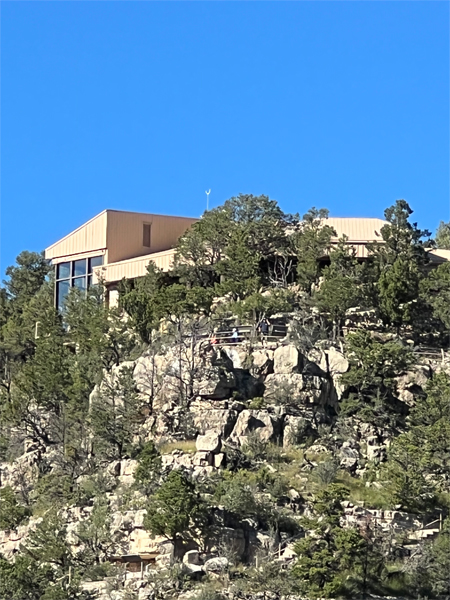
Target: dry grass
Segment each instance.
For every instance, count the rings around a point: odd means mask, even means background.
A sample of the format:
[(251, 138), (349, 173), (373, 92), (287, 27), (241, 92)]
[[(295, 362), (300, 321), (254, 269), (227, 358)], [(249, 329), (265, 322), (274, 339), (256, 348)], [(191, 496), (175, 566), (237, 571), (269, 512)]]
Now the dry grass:
[(350, 491), (349, 499), (353, 502), (364, 502), (365, 507), (375, 509), (392, 509), (392, 500), (389, 496), (389, 492), (386, 488), (378, 489), (374, 487), (366, 487), (364, 480), (352, 477), (346, 471), (339, 471), (337, 477), (336, 481), (346, 486)]
[(179, 450), (185, 453), (191, 453), (191, 454), (196, 452), (196, 444), (194, 440), (187, 440), (183, 441), (168, 442), (164, 443), (159, 447), (161, 454), (169, 454), (175, 450)]

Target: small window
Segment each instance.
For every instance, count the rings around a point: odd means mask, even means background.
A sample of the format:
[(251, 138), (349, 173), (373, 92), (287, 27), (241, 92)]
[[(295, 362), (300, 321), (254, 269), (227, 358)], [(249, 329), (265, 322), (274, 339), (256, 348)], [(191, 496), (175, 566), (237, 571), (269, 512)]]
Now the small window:
[(151, 224), (145, 223), (143, 225), (143, 246), (146, 247), (150, 247), (151, 245)]

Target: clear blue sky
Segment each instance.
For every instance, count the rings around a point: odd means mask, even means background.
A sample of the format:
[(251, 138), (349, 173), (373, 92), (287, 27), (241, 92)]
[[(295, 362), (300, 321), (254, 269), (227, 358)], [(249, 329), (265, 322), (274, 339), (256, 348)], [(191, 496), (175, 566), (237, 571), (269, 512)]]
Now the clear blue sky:
[(106, 208), (197, 216), (205, 209), (205, 190), (210, 188), (213, 207), (239, 192), (267, 194), (278, 200), (284, 210), (303, 213), (312, 205), (329, 208), (332, 216), (378, 216), (399, 197), (409, 201), (420, 224), (434, 230), (440, 219), (449, 220), (449, 3), (439, 2), (66, 2), (2, 2), (1, 42), (2, 180), (2, 273), (22, 249), (41, 250)]

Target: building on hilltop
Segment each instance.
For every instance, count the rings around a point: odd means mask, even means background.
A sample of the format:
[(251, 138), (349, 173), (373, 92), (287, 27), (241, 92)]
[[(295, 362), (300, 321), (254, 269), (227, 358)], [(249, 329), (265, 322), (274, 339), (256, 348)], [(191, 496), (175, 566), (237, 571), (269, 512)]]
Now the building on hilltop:
[(84, 290), (100, 279), (105, 282), (108, 293), (108, 300), (112, 301), (117, 292), (117, 283), (123, 278), (133, 278), (145, 275), (148, 263), (152, 259), (162, 270), (169, 270), (173, 259), (174, 248), (178, 239), (197, 219), (192, 218), (112, 210), (105, 210), (45, 250), (45, 257), (55, 265), (55, 304), (60, 308), (71, 286)]
[[(118, 283), (124, 278), (133, 279), (144, 276), (150, 261), (165, 272), (172, 267), (177, 240), (199, 219), (192, 218), (113, 210), (105, 210), (45, 250), (45, 256), (55, 267), (55, 304), (59, 309), (72, 286), (85, 291), (92, 283), (102, 280), (107, 288), (107, 301), (115, 304), (118, 294)], [(381, 229), (387, 222), (378, 218), (351, 218), (331, 217), (323, 221), (338, 233), (331, 243), (335, 243), (344, 235), (348, 238), (347, 243), (355, 248), (357, 258), (363, 260), (368, 257), (367, 243), (382, 242)], [(450, 251), (435, 250), (430, 252), (431, 263), (436, 264), (450, 260)], [(449, 256), (443, 256), (447, 252)]]

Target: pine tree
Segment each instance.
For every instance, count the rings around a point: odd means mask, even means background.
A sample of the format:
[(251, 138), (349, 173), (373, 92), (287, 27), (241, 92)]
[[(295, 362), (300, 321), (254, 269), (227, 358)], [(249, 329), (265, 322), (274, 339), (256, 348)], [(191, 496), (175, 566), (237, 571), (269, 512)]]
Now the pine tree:
[(379, 583), (383, 565), (382, 557), (379, 548), (365, 530), (365, 535), (357, 528), (342, 528), (341, 521), (343, 510), (342, 502), (348, 495), (348, 490), (340, 484), (332, 484), (326, 489), (318, 493), (312, 507), (313, 518), (303, 518), (303, 526), (312, 533), (295, 544), (295, 551), (298, 557), (292, 571), (297, 578), (301, 592), (309, 598), (354, 597), (362, 597)]
[(94, 436), (93, 445), (95, 454), (108, 460), (121, 459), (132, 451), (133, 445), (133, 438), (144, 418), (141, 411), (142, 403), (135, 385), (131, 367), (121, 367), (104, 380), (92, 399), (89, 416), (89, 423)]
[(145, 528), (155, 535), (162, 535), (177, 543), (183, 538), (203, 536), (206, 531), (207, 517), (206, 506), (199, 496), (194, 483), (181, 470), (172, 470), (155, 495), (150, 498), (144, 523)]
[(440, 221), (439, 225), (437, 229), (435, 239), (437, 248), (446, 249), (450, 249), (450, 222)]
[(297, 256), (297, 279), (304, 290), (311, 294), (314, 287), (319, 281), (321, 269), (319, 260), (324, 257), (330, 249), (332, 237), (337, 234), (326, 222), (328, 215), (328, 210), (324, 209), (317, 209), (313, 207), (304, 215), (299, 232), (293, 235), (293, 243)]
[(323, 281), (314, 296), (315, 301), (320, 310), (328, 313), (333, 325), (333, 340), (340, 335), (346, 312), (349, 308), (357, 306), (363, 295), (361, 288), (361, 269), (356, 258), (355, 250), (348, 246), (345, 235), (330, 252), (330, 265), (323, 270)]
[(429, 231), (419, 229), (416, 223), (410, 223), (409, 217), (413, 212), (405, 200), (397, 200), (394, 205), (385, 210), (385, 217), (388, 223), (381, 228), (382, 241), (368, 245), (371, 261), (367, 264), (366, 271), (374, 286), (374, 294), (373, 299), (381, 317), (385, 324), (394, 326), (398, 331), (402, 325), (412, 323), (414, 315), (421, 311), (411, 305), (419, 300), (420, 282), (424, 276), (429, 259), (426, 250), (428, 243), (422, 240), (431, 235)]

